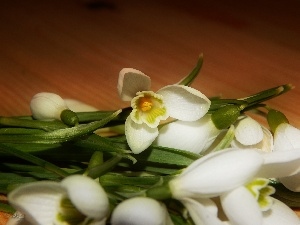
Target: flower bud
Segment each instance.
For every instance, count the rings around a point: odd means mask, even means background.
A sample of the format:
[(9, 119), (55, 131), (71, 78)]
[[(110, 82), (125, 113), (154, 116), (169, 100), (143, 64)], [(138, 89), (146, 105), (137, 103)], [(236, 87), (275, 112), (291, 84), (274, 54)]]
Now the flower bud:
[(236, 121), (240, 115), (241, 108), (239, 107), (241, 106), (231, 105), (227, 105), (223, 107), (212, 113), (212, 114), (211, 118), (216, 127), (221, 130), (222, 129), (226, 129)]
[(34, 118), (40, 120), (55, 120), (53, 119), (61, 120), (68, 125), (74, 125), (78, 123), (78, 118), (76, 114), (70, 110), (68, 108), (64, 100), (58, 95), (53, 93), (42, 92), (33, 96), (32, 101), (31, 99), (30, 105), (31, 111)]

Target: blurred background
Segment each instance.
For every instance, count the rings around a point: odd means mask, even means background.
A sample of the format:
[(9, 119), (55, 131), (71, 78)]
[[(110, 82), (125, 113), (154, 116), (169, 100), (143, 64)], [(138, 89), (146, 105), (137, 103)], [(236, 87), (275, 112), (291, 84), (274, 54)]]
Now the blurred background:
[(74, 98), (106, 111), (129, 105), (120, 101), (116, 89), (118, 74), (123, 67), (132, 67), (140, 70), (152, 77), (152, 86), (154, 91), (165, 85), (175, 83), (191, 71), (200, 53), (204, 53), (204, 64), (200, 75), (192, 86), (209, 96), (221, 95), (227, 98), (240, 98), (271, 87), (291, 82), (297, 89), (269, 102), (271, 106), (284, 111), (294, 124), (300, 127), (298, 113), (300, 106), (300, 29), (299, 0), (279, 1), (242, 1), (234, 0), (224, 1), (218, 0), (214, 1), (198, 0), (179, 1), (169, 0), (159, 1), (147, 0), (141, 1), (101, 0), (63, 0), (40, 1), (34, 0), (7, 0), (1, 1), (0, 14), (0, 88), (1, 94), (0, 115), (30, 114), (29, 103), (31, 98), (35, 93), (43, 91), (54, 92), (65, 98)]

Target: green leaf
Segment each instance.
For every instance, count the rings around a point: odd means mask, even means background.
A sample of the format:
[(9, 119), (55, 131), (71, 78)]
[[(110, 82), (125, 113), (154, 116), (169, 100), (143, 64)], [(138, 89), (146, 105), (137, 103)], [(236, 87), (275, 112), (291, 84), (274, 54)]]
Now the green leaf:
[(77, 126), (69, 128), (61, 129), (48, 132), (42, 134), (24, 135), (0, 135), (0, 143), (38, 143), (47, 144), (60, 143), (70, 141), (80, 137), (82, 137), (93, 132), (106, 124), (118, 115), (121, 111), (120, 110), (103, 119), (99, 121), (95, 121), (87, 124), (81, 124)]
[(29, 128), (33, 128), (42, 130), (46, 131), (50, 131), (60, 129), (67, 128), (68, 126), (60, 121), (56, 120), (50, 121), (32, 120), (28, 119), (24, 119), (13, 117), (0, 117), (0, 125), (7, 127), (12, 127)]
[(203, 63), (203, 54), (200, 54), (199, 58), (195, 67), (194, 68), (190, 73), (190, 74), (185, 77), (176, 84), (190, 86), (194, 80), (198, 75), (202, 67)]

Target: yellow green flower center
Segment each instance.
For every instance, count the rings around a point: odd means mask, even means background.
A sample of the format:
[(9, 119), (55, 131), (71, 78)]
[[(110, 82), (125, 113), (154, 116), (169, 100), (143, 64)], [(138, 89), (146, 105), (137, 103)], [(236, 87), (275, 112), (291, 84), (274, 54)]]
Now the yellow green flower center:
[(131, 105), (133, 109), (132, 114), (131, 112), (131, 117), (134, 122), (140, 124), (144, 123), (153, 128), (158, 126), (160, 120), (164, 120), (168, 117), (166, 108), (164, 107), (162, 96), (151, 91), (145, 91), (141, 92), (138, 92), (136, 97), (132, 98)]
[(258, 178), (256, 179), (255, 179), (246, 185), (246, 188), (251, 192), (258, 202), (259, 205), (262, 211), (266, 211), (270, 209), (273, 203), (272, 198), (269, 196), (275, 193), (275, 188), (271, 186), (267, 185), (269, 184), (269, 180), (264, 178)]

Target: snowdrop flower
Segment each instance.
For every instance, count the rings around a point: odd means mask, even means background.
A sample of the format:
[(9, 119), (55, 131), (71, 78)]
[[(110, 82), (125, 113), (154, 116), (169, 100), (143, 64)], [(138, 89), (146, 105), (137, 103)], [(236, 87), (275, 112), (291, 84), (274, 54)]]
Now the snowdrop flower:
[(257, 148), (263, 150), (261, 151), (271, 152), (273, 149), (273, 137), (270, 131), (266, 128), (250, 117), (247, 116), (240, 119), (235, 123), (235, 137), (231, 143), (232, 147), (236, 147), (241, 149), (244, 148)]
[[(169, 187), (172, 194), (172, 197), (180, 201), (187, 207), (194, 220), (204, 222), (204, 224), (221, 224), (221, 221), (216, 217), (214, 213), (207, 211), (206, 207), (202, 204), (193, 200), (201, 198), (206, 199), (214, 197), (220, 197), (224, 211), (232, 224), (261, 224), (262, 218), (262, 213), (256, 198), (245, 186), (248, 183), (254, 178), (261, 167), (263, 163), (263, 158), (260, 153), (252, 150), (242, 150), (231, 148), (209, 154), (197, 160), (185, 169), (180, 175), (169, 182)], [(243, 199), (243, 204), (240, 203), (241, 199)], [(197, 225), (202, 223), (198, 221)], [(240, 208), (246, 208), (243, 210)]]
[(162, 146), (184, 150), (196, 153), (201, 153), (208, 149), (217, 137), (221, 132), (221, 130), (217, 129), (211, 119), (209, 114), (207, 114), (198, 120), (193, 122), (183, 121), (175, 121), (162, 126), (159, 130), (159, 134), (154, 143), (157, 145)]
[(241, 150), (233, 148), (225, 149), (221, 151), (211, 153), (197, 160), (187, 167), (180, 175), (169, 182), (169, 186), (173, 197), (177, 199), (192, 198), (215, 197), (234, 189), (252, 180), (259, 170), (263, 163), (263, 157), (255, 151), (249, 150)]
[(125, 224), (136, 225), (144, 224), (142, 225), (174, 225), (166, 209), (165, 205), (153, 199), (145, 197), (135, 197), (125, 200), (119, 204), (117, 206), (114, 210), (111, 217), (111, 225), (123, 225)]
[(150, 91), (150, 85), (151, 81), (148, 76), (137, 70), (129, 68), (125, 68), (120, 71), (118, 83), (118, 88), (119, 94), (122, 100), (131, 102), (132, 111), (126, 120), (125, 125), (125, 132), (127, 141), (133, 153), (137, 154), (149, 147), (158, 135), (158, 126), (161, 120), (165, 120), (169, 117), (184, 121), (196, 121), (206, 114), (210, 106), (210, 100), (200, 92), (190, 87), (176, 84), (166, 86), (156, 92)]
[(78, 118), (76, 114), (68, 108), (66, 103), (59, 95), (52, 93), (45, 92), (41, 92), (33, 96), (30, 103), (30, 107), (32, 114), (35, 119), (42, 120), (61, 120), (68, 125), (76, 125), (78, 122)]
[(42, 181), (26, 184), (12, 191), (8, 196), (8, 200), (13, 207), (25, 215), (25, 220), (34, 225), (56, 225), (80, 223), (84, 224), (88, 222), (95, 225), (105, 224), (109, 209), (109, 203), (106, 194), (100, 185), (91, 178), (79, 175), (73, 175), (63, 179), (61, 183), (49, 181)]

